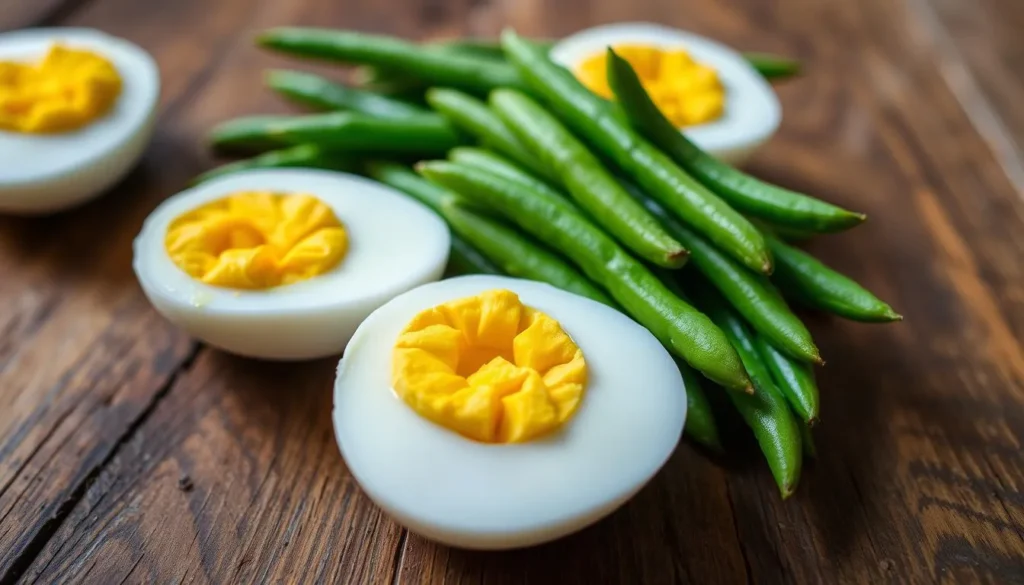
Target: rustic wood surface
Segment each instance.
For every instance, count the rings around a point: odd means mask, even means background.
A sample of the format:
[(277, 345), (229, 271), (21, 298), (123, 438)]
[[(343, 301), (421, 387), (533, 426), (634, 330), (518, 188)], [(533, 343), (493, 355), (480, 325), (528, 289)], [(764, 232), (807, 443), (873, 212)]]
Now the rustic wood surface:
[[(0, 583), (219, 583), (223, 582), (454, 583), (888, 583), (965, 582), (1024, 583), (1024, 164), (1024, 5), (1017, 0), (775, 0), (628, 0), (373, 0), (174, 0), (0, 0), (0, 30), (35, 25), (93, 26), (135, 41), (156, 56), (164, 77), (159, 132), (139, 168), (110, 194), (80, 209), (44, 219), (0, 219)], [(682, 26), (744, 48), (791, 53), (806, 62), (806, 77), (779, 86), (786, 117), (781, 133), (750, 167), (759, 175), (870, 213), (871, 221), (856, 231), (811, 242), (813, 252), (876, 290), (907, 317), (901, 326), (865, 326), (812, 315), (809, 323), (829, 364), (820, 374), (824, 418), (817, 437), (821, 459), (807, 469), (796, 497), (782, 503), (758, 454), (747, 445), (726, 459), (714, 461), (684, 443), (655, 480), (624, 508), (588, 530), (545, 546), (497, 555), (447, 549), (407, 533), (374, 508), (347, 473), (329, 428), (333, 359), (298, 365), (273, 365), (238, 359), (198, 345), (154, 314), (130, 271), (130, 243), (150, 209), (211, 162), (200, 141), (210, 123), (238, 114), (280, 110), (285, 106), (259, 88), (261, 68), (286, 62), (255, 50), (250, 39), (262, 27), (288, 23), (344, 26), (421, 38), (465, 34), (492, 35), (508, 24), (528, 35), (557, 36), (597, 23), (642, 19)]]

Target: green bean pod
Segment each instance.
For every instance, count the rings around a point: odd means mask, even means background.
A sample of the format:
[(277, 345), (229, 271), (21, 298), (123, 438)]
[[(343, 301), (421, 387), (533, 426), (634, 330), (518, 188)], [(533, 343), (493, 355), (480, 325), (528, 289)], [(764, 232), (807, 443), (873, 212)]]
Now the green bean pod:
[(220, 123), (210, 130), (207, 140), (211, 146), (218, 151), (230, 153), (259, 153), (289, 146), (285, 141), (278, 137), (269, 135), (266, 129), (274, 124), (290, 122), (295, 116), (283, 115), (256, 115), (236, 118)]
[[(437, 41), (429, 44), (429, 48), (473, 55), (503, 60), (505, 56), (499, 39), (477, 38), (457, 38)], [(531, 42), (545, 50), (549, 50), (558, 42), (551, 39), (531, 39)]]
[(572, 260), (593, 281), (604, 288), (631, 316), (666, 343), (670, 350), (711, 379), (730, 389), (749, 390), (750, 382), (735, 351), (723, 334), (707, 317), (674, 295), (641, 263), (630, 256), (602, 230), (588, 220), (570, 202), (558, 197), (548, 197), (481, 169), (447, 161), (434, 161), (418, 165), (417, 169), (430, 179), (471, 200), (477, 200), (502, 213), (525, 230)]
[(732, 392), (727, 393), (743, 419), (752, 430), (766, 458), (783, 498), (788, 498), (794, 491), (799, 481), (802, 465), (802, 427), (793, 415), (782, 393), (775, 385), (767, 368), (761, 360), (754, 343), (754, 337), (740, 317), (704, 283), (695, 279), (688, 281), (688, 291), (699, 305), (726, 334), (739, 354), (756, 388), (754, 395)]
[(813, 437), (813, 429), (806, 423), (800, 423), (801, 435), (801, 443), (804, 456), (810, 459), (817, 459), (818, 454), (816, 444)]
[(621, 243), (638, 256), (659, 266), (677, 268), (685, 263), (687, 254), (685, 249), (637, 202), (624, 190), (616, 179), (586, 147), (578, 140), (553, 116), (527, 96), (514, 90), (499, 89), (491, 93), (490, 105), (527, 147), (540, 158), (544, 167), (551, 169), (582, 209)]
[(610, 85), (631, 124), (695, 178), (741, 212), (779, 225), (812, 231), (829, 232), (843, 230), (861, 223), (865, 218), (864, 214), (854, 213), (814, 198), (763, 182), (727, 164), (704, 152), (669, 121), (650, 98), (630, 63), (608, 48), (607, 74)]
[(451, 248), (445, 275), (484, 274), (498, 275), (503, 273), (500, 268), (488, 259), (471, 245), (454, 232), (451, 236)]
[(678, 221), (656, 202), (634, 190), (630, 190), (655, 217), (659, 218), (672, 235), (691, 251), (691, 261), (697, 268), (756, 330), (778, 348), (803, 361), (822, 362), (819, 353), (810, 333), (801, 321), (789, 308), (781, 295), (767, 277), (750, 272), (721, 252), (706, 240)]
[(315, 74), (289, 70), (273, 70), (266, 73), (265, 82), (271, 89), (296, 102), (322, 111), (341, 110), (349, 110), (368, 115), (389, 118), (402, 118), (422, 115), (430, 113), (423, 108), (369, 91), (347, 87)]
[(612, 306), (615, 302), (572, 267), (550, 251), (524, 238), (519, 232), (485, 216), (474, 213), (452, 200), (446, 204), (443, 214), (455, 231), (462, 234), (487, 256), (496, 259), (504, 272), (512, 276), (545, 282), (572, 293)]
[(369, 175), (374, 179), (407, 193), (433, 209), (448, 223), (454, 233), (458, 235), (495, 264), (504, 273), (516, 277), (545, 282), (557, 287), (608, 305), (613, 305), (612, 300), (570, 265), (541, 245), (530, 240), (501, 222), (476, 213), (458, 204), (458, 195), (419, 176), (406, 167), (388, 163), (374, 163), (369, 166)]
[(771, 80), (777, 80), (799, 75), (801, 71), (801, 66), (800, 62), (794, 59), (778, 55), (761, 52), (746, 52), (742, 54), (746, 61), (765, 78)]
[(813, 369), (810, 365), (793, 360), (779, 351), (762, 336), (756, 336), (755, 344), (763, 361), (767, 366), (777, 387), (783, 392), (792, 409), (800, 418), (802, 423), (810, 425), (816, 424), (819, 413), (819, 393)]
[(193, 179), (192, 184), (197, 184), (211, 179), (245, 170), (256, 169), (281, 168), (309, 168), (351, 171), (356, 166), (349, 157), (325, 152), (320, 148), (312, 145), (300, 145), (280, 150), (270, 151), (254, 157), (222, 165), (207, 171)]
[(749, 221), (679, 167), (667, 156), (637, 134), (608, 103), (585, 88), (568, 70), (553, 63), (544, 50), (508, 31), (502, 34), (502, 43), (509, 60), (514, 64), (522, 77), (564, 123), (612, 161), (649, 193), (689, 225), (709, 238), (721, 249), (755, 271), (769, 274), (772, 270), (771, 256), (761, 234)]
[(717, 426), (712, 411), (711, 406), (701, 386), (696, 372), (685, 363), (677, 360), (681, 375), (684, 381), (687, 394), (687, 415), (684, 428), (684, 434), (716, 454), (724, 451)]
[(441, 88), (432, 88), (426, 92), (426, 99), (432, 108), (447, 119), (454, 126), (477, 138), (482, 145), (507, 157), (536, 174), (543, 176), (551, 176), (538, 160), (533, 156), (508, 127), (485, 103), (470, 95), (456, 90)]
[(852, 320), (866, 322), (889, 322), (902, 320), (902, 316), (897, 313), (887, 304), (851, 279), (830, 268), (807, 253), (786, 244), (769, 236), (768, 241), (778, 261), (779, 269), (773, 279), (784, 292), (798, 297), (800, 301), (814, 307)]
[(511, 161), (493, 152), (475, 147), (464, 147), (460, 146), (450, 150), (447, 157), (450, 161), (480, 168), (509, 180), (520, 184), (526, 188), (542, 192), (544, 196), (549, 197), (566, 198), (567, 196), (548, 183), (517, 166)]
[(231, 120), (215, 127), (210, 136), (211, 144), (219, 150), (250, 149), (253, 145), (274, 144), (279, 146), (302, 144), (311, 144), (338, 151), (395, 155), (400, 154), (430, 155), (442, 153), (459, 144), (459, 137), (447, 122), (433, 113), (396, 119), (374, 117), (352, 112), (332, 112), (300, 116), (266, 118), (261, 116)]
[(265, 32), (258, 37), (259, 45), (287, 54), (353, 64), (373, 65), (423, 81), (430, 85), (450, 86), (480, 93), (485, 93), (496, 87), (523, 87), (522, 81), (515, 69), (503, 61), (443, 51), (424, 50), (421, 46), (394, 37), (319, 28), (279, 27)]

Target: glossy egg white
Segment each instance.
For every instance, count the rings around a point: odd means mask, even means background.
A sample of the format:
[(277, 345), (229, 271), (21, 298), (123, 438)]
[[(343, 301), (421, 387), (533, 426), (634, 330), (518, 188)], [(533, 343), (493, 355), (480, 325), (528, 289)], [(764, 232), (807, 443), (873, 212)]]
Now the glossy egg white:
[[(447, 262), (451, 239), (446, 225), (432, 211), (391, 188), (365, 178), (344, 173), (304, 169), (249, 170), (211, 180), (168, 198), (148, 217), (134, 243), (134, 270), (146, 296), (163, 316), (198, 339), (229, 352), (250, 357), (279, 360), (307, 359), (340, 353), (358, 326), (370, 313), (399, 294), (440, 277)], [(179, 268), (171, 259), (164, 244), (168, 226), (177, 216), (235, 192), (254, 190), (313, 194), (329, 206), (344, 225), (348, 238), (348, 250), (338, 266), (323, 275), (289, 285), (262, 290), (237, 290), (203, 284)]]
[[(336, 435), (347, 466), (368, 496), (397, 521), (420, 535), (449, 545), (474, 549), (504, 549), (534, 545), (577, 531), (614, 511), (645, 485), (664, 464), (680, 439), (686, 415), (686, 389), (673, 359), (650, 332), (622, 314), (600, 303), (536, 282), (497, 276), (466, 276), (425, 285), (398, 297), (374, 312), (358, 329), (337, 369), (333, 413)], [(391, 382), (392, 347), (412, 317), (426, 308), (493, 289), (516, 291), (523, 303), (555, 318), (583, 351), (589, 377), (578, 412), (557, 433), (541, 439), (519, 444), (488, 444), (475, 442), (421, 417), (395, 394)]]
[(637, 22), (610, 24), (587, 29), (563, 39), (552, 48), (550, 54), (552, 60), (572, 70), (583, 60), (612, 46), (630, 43), (638, 43), (667, 48), (684, 48), (697, 61), (716, 69), (726, 91), (726, 100), (723, 116), (711, 122), (685, 128), (685, 135), (705, 151), (730, 164), (738, 165), (743, 163), (777, 131), (782, 115), (779, 100), (769, 84), (738, 52), (716, 41), (688, 32), (658, 24)]
[(78, 130), (51, 134), (20, 133), (0, 130), (0, 213), (23, 214), (43, 214), (59, 211), (84, 202), (104, 192), (122, 178), (137, 162), (151, 138), (160, 91), (160, 78), (157, 64), (144, 50), (129, 42), (92, 29), (76, 28), (43, 28), (0, 33), (0, 61), (39, 61), (53, 44), (61, 43), (73, 48), (87, 49), (102, 55), (114, 64), (122, 80), (122, 92), (109, 113)]

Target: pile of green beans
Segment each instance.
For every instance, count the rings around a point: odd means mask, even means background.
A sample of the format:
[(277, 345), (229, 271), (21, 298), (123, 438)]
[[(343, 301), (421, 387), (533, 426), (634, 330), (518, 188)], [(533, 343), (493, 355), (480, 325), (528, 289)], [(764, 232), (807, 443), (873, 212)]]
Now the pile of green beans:
[[(796, 490), (804, 458), (817, 455), (810, 431), (820, 418), (819, 392), (814, 367), (824, 363), (808, 329), (788, 301), (860, 322), (888, 322), (903, 319), (890, 306), (849, 278), (791, 244), (814, 236), (849, 229), (865, 221), (865, 215), (757, 179), (705, 153), (662, 116), (630, 64), (609, 48), (606, 74), (615, 99), (600, 99), (547, 56), (553, 40), (524, 39), (507, 30), (499, 40), (455, 39), (419, 44), (396, 38), (350, 31), (306, 28), (276, 28), (259, 35), (258, 44), (277, 53), (359, 66), (360, 87), (300, 70), (273, 70), (263, 78), (267, 87), (309, 114), (248, 116), (224, 122), (210, 130), (209, 143), (218, 153), (256, 155), (219, 166), (197, 177), (197, 182), (252, 168), (305, 167), (363, 173), (435, 211), (449, 226), (453, 238), (447, 274), (502, 274), (544, 282), (624, 312), (650, 331), (677, 360), (687, 391), (686, 437), (712, 452), (724, 452), (729, 443), (717, 424), (723, 405), (738, 412), (762, 451), (783, 498)], [(798, 62), (767, 54), (745, 54), (749, 64), (769, 80), (798, 74)], [(710, 400), (705, 390), (724, 394), (723, 400)]]

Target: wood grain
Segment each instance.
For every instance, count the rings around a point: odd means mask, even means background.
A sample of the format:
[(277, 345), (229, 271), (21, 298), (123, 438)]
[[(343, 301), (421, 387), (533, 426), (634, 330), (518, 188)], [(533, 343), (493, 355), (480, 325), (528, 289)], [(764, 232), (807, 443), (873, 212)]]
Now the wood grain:
[[(13, 407), (0, 411), (0, 583), (21, 582), (670, 583), (1024, 583), (1024, 245), (1019, 111), (1020, 8), (1011, 0), (905, 0), (734, 2), (472, 0), (333, 2), (89, 0), (54, 14), (61, 24), (96, 26), (141, 43), (157, 57), (165, 77), (157, 139), (138, 172), (101, 201), (51, 219), (0, 221), (0, 399)], [(291, 23), (351, 27), (419, 38), (495, 34), (507, 25), (538, 36), (558, 36), (589, 25), (618, 20), (654, 20), (708, 34), (740, 48), (791, 53), (805, 61), (807, 76), (777, 87), (787, 115), (781, 133), (750, 166), (758, 175), (870, 213), (870, 222), (851, 233), (814, 239), (808, 249), (890, 301), (907, 319), (896, 327), (867, 326), (806, 315), (828, 365), (820, 373), (823, 421), (816, 434), (821, 459), (808, 467), (796, 497), (782, 503), (754, 446), (741, 432), (729, 458), (715, 461), (685, 443), (648, 487), (609, 519), (561, 541), (521, 551), (488, 554), (448, 549), (404, 532), (367, 501), (348, 474), (334, 444), (329, 418), (332, 360), (288, 366), (256, 363), (195, 346), (148, 309), (130, 274), (130, 242), (149, 209), (210, 161), (200, 142), (210, 124), (236, 114), (283, 110), (283, 104), (258, 88), (261, 68), (289, 63), (253, 49), (250, 36), (261, 27)], [(0, 8), (0, 28), (38, 18), (27, 3)]]

